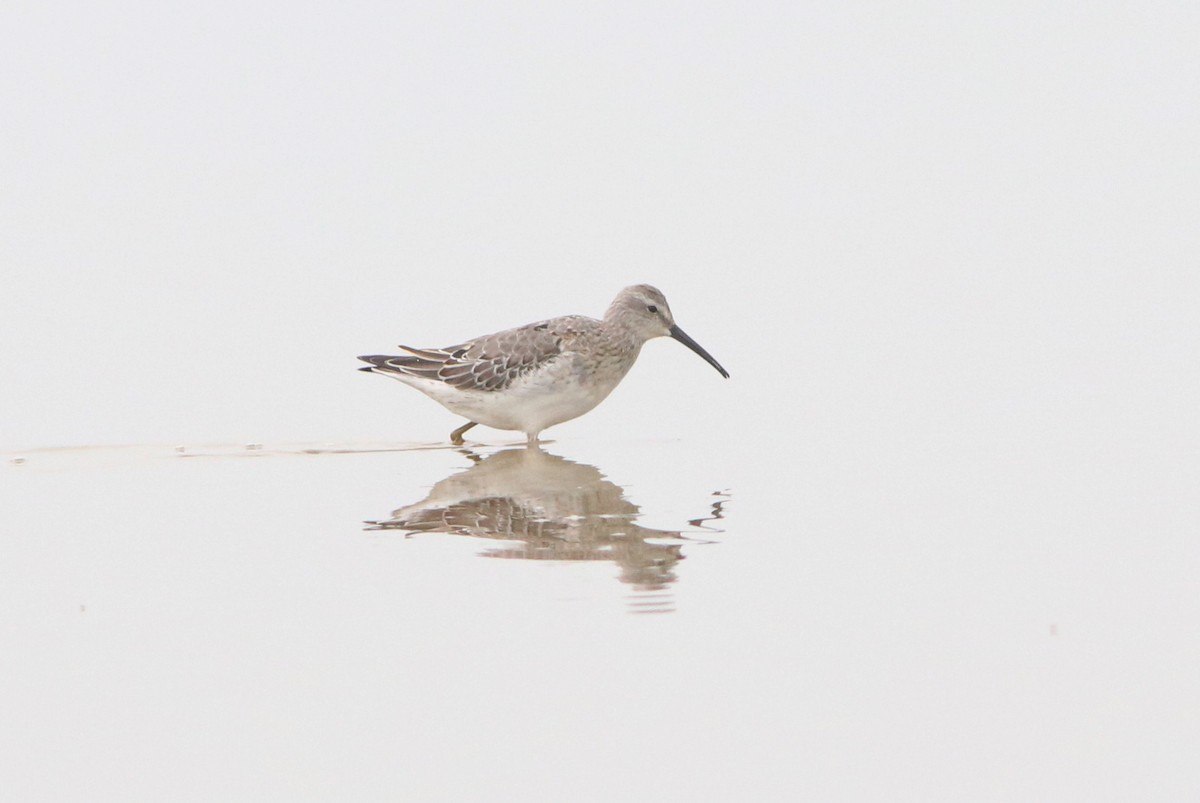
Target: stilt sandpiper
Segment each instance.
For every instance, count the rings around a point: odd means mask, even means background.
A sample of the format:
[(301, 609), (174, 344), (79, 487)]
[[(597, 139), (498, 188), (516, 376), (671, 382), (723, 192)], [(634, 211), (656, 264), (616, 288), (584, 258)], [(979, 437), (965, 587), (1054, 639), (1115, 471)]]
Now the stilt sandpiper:
[(451, 433), (451, 443), (462, 444), (465, 431), (480, 423), (497, 429), (523, 431), (533, 444), (545, 428), (576, 418), (593, 409), (618, 385), (634, 363), (645, 341), (668, 335), (691, 349), (728, 379), (729, 373), (704, 349), (678, 327), (662, 292), (648, 285), (635, 285), (621, 290), (601, 320), (575, 315), (559, 317), (480, 337), (453, 346), (429, 349), (400, 346), (407, 356), (371, 355), (358, 357), (370, 365), (359, 370), (382, 374), (416, 388), (468, 422)]

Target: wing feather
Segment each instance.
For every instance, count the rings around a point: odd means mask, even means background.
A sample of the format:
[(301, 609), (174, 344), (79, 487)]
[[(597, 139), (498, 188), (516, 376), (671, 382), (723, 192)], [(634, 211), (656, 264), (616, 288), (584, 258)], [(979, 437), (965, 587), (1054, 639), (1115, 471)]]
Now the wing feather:
[(505, 389), (522, 376), (559, 357), (564, 351), (564, 339), (575, 331), (568, 323), (573, 319), (565, 318), (531, 324), (444, 348), (417, 348), (401, 345), (401, 349), (413, 356), (360, 356), (377, 371), (438, 380), (459, 388), (493, 392)]

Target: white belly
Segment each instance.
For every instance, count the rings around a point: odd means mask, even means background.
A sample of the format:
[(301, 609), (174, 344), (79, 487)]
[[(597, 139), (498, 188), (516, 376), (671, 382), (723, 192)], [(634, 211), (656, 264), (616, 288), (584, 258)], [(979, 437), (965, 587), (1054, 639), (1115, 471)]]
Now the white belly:
[(610, 370), (580, 371), (581, 360), (577, 357), (572, 360), (555, 360), (542, 369), (526, 375), (501, 391), (481, 391), (461, 389), (439, 381), (394, 374), (387, 374), (416, 388), (440, 403), (449, 410), (472, 421), (502, 430), (514, 430), (534, 434), (556, 424), (573, 419), (591, 410), (610, 394), (623, 377), (632, 363), (604, 367)]

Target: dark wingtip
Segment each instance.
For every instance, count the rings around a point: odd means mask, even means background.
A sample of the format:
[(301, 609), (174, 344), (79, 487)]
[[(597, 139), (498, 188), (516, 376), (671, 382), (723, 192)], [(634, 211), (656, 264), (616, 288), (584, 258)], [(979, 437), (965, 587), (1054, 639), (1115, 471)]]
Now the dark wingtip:
[(389, 358), (387, 355), (361, 355), (356, 358), (371, 365), (360, 367), (356, 370), (367, 372), (374, 372), (385, 364)]

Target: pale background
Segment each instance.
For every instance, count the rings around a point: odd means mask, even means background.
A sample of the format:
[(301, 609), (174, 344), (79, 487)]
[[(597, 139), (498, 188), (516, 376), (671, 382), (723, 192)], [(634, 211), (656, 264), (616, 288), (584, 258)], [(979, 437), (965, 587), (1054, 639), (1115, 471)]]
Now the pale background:
[[(0, 786), (17, 800), (507, 799), (1182, 800), (1200, 787), (1200, 503), (1198, 335), (1200, 212), (1200, 13), (1194, 3), (610, 4), (15, 3), (0, 13), (0, 741)], [(356, 354), (449, 342), (556, 314), (600, 314), (618, 288), (637, 281), (663, 288), (681, 325), (732, 372), (728, 382), (676, 343), (652, 342), (623, 386), (594, 413), (550, 431), (553, 453), (597, 467), (642, 507), (646, 527), (684, 528), (718, 491), (731, 494), (718, 543), (685, 548), (668, 615), (635, 617), (611, 567), (487, 561), (464, 539), (368, 535), (360, 523), (415, 500), (468, 462), (452, 451), (172, 461), (172, 447), (436, 443), (460, 421), (409, 389), (354, 371)], [(126, 446), (136, 449), (46, 451), (48, 447)], [(493, 445), (512, 435), (476, 429)]]

